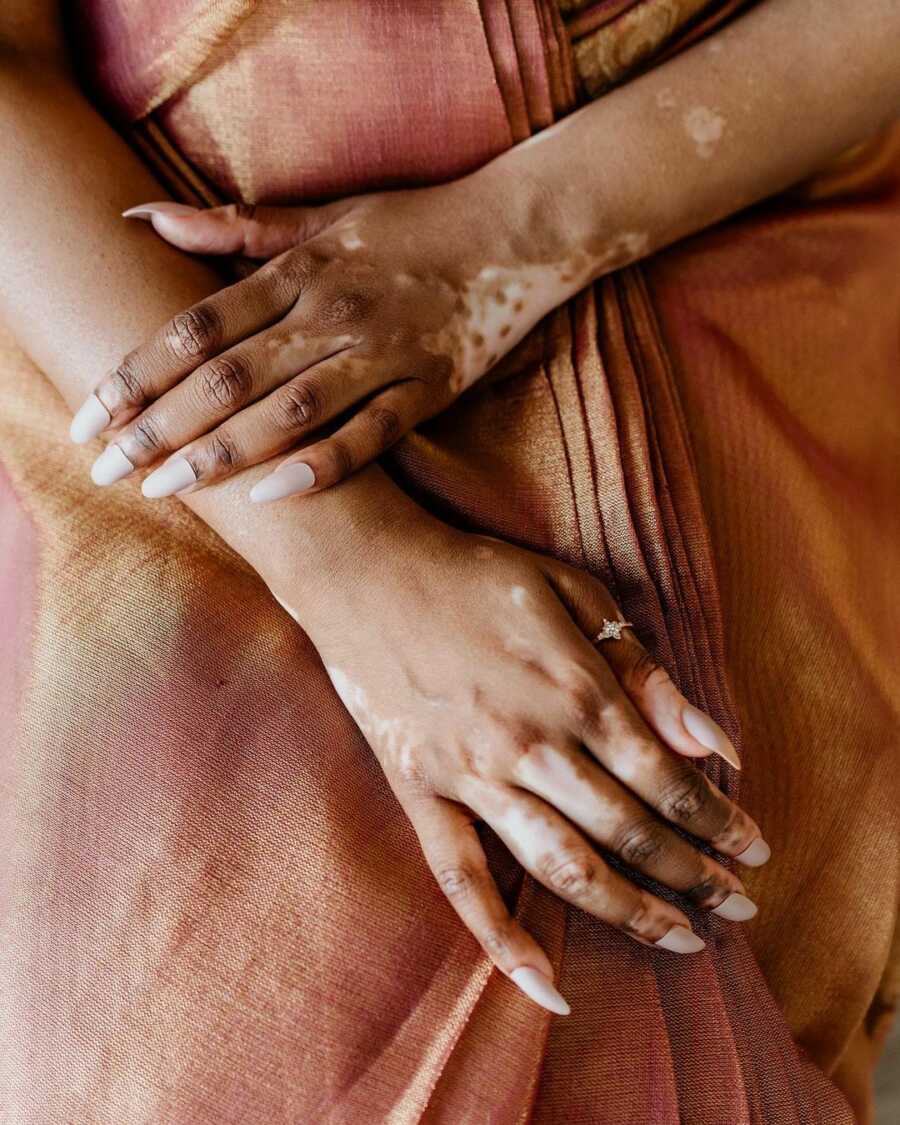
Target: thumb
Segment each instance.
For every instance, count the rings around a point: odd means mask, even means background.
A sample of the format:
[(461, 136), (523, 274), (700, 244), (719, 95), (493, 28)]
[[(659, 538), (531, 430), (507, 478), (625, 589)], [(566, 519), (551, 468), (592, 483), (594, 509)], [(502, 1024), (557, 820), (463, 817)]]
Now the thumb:
[(273, 257), (307, 239), (328, 224), (319, 208), (307, 207), (258, 206), (250, 204), (233, 204), (203, 209), (169, 201), (139, 204), (123, 212), (123, 217), (143, 219), (150, 222), (158, 234), (177, 248), (190, 252), (205, 254), (242, 254), (251, 258), (265, 259)]
[(622, 621), (625, 617), (604, 584), (591, 574), (550, 558), (541, 558), (542, 570), (580, 629), (594, 643), (596, 651), (606, 662), (643, 719), (664, 743), (676, 752), (689, 757), (705, 757), (715, 752), (736, 769), (741, 769), (739, 755), (723, 729), (706, 713), (693, 705), (684, 697), (663, 667), (641, 643), (633, 628), (624, 629), (620, 639), (596, 640), (605, 620)]

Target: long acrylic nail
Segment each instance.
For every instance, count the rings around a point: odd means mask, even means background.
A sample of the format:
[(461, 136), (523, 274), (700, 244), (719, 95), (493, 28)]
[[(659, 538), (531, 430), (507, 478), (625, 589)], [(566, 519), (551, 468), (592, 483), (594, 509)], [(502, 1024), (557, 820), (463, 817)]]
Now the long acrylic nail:
[(560, 1015), (568, 1015), (572, 1009), (547, 976), (541, 972), (531, 967), (521, 967), (510, 973), (510, 978), (528, 997), (547, 1010)]
[(676, 924), (661, 938), (654, 943), (658, 947), (681, 954), (696, 952), (705, 947), (705, 942), (698, 935), (688, 928)]
[(732, 892), (720, 903), (711, 909), (712, 912), (726, 919), (738, 922), (748, 920), (757, 914), (757, 906), (746, 896), (738, 892)]
[(135, 468), (119, 447), (113, 444), (109, 446), (95, 461), (91, 469), (91, 477), (94, 483), (100, 486), (110, 485), (122, 479), (131, 473)]
[(183, 457), (175, 457), (165, 463), (146, 477), (142, 484), (141, 490), (144, 496), (151, 499), (167, 497), (176, 493), (192, 484), (196, 483), (197, 477), (190, 463)]
[(686, 704), (682, 712), (682, 722), (689, 734), (708, 749), (718, 754), (736, 769), (741, 770), (741, 762), (733, 745), (723, 730), (714, 720), (691, 704)]
[(155, 215), (159, 214), (174, 217), (179, 217), (197, 213), (199, 208), (171, 201), (158, 201), (134, 206), (122, 212), (122, 217), (129, 218), (137, 218), (149, 221)]
[(315, 476), (310, 466), (304, 463), (289, 463), (276, 470), (255, 485), (249, 493), (249, 499), (256, 503), (274, 501), (296, 493), (306, 491), (315, 484)]
[(69, 434), (71, 440), (78, 444), (83, 444), (95, 438), (111, 424), (111, 415), (96, 395), (91, 394), (80, 407), (76, 413), (70, 425)]
[(768, 861), (771, 855), (771, 850), (768, 845), (761, 837), (757, 837), (746, 849), (734, 857), (739, 862), (747, 866), (756, 867), (763, 865)]

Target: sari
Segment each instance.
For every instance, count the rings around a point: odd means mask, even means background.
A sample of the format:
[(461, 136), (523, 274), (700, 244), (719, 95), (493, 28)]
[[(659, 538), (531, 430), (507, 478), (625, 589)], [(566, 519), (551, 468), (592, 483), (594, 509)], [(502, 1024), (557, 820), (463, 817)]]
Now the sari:
[[(767, 867), (740, 873), (761, 912), (743, 926), (690, 910), (707, 949), (686, 959), (642, 946), (561, 901), (529, 878), (487, 832), (492, 868), (512, 909), (550, 955), (573, 1014), (557, 1020), (525, 999), (486, 959), (437, 889), (401, 810), (303, 634), (249, 568), (174, 499), (148, 506), (132, 481), (100, 493), (67, 441), (65, 408), (7, 331), (0, 339), (0, 484), (4, 642), (0, 676), (0, 1118), (18, 1123), (375, 1123), (846, 1125), (871, 1119), (870, 1075), (896, 1006), (898, 608), (889, 595), (899, 560), (900, 407), (896, 388), (900, 230), (900, 133), (893, 128), (845, 154), (807, 182), (591, 286), (544, 319), (505, 361), (502, 372), (400, 443), (384, 464), (421, 503), (451, 521), (549, 553), (598, 574), (681, 689), (725, 728), (745, 762), (740, 778), (714, 757), (700, 767), (760, 822), (774, 854)], [(465, 172), (740, 15), (741, 3), (657, 0), (317, 3), (310, 0), (88, 0), (69, 14), (73, 51), (91, 95), (177, 197), (189, 203), (315, 201), (366, 190), (437, 182)]]

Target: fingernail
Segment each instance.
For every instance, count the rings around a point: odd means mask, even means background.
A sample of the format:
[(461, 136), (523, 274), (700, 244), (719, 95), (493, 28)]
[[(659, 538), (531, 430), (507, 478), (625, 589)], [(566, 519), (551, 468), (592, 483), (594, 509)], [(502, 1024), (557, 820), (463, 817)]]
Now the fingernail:
[(110, 425), (111, 415), (96, 395), (91, 394), (78, 410), (71, 422), (69, 432), (70, 439), (77, 444), (84, 444), (97, 436)]
[(757, 837), (746, 849), (734, 857), (739, 862), (747, 866), (753, 867), (757, 867), (766, 863), (771, 855), (771, 851), (768, 845), (761, 837)]
[(103, 486), (110, 485), (122, 479), (133, 471), (134, 467), (118, 446), (110, 445), (95, 461), (91, 469), (91, 478), (96, 485)]
[(161, 201), (143, 204), (132, 207), (122, 212), (122, 217), (129, 218), (138, 218), (150, 221), (154, 215), (158, 214), (176, 217), (197, 213), (199, 208), (171, 201)]
[(560, 1015), (568, 1015), (572, 1009), (547, 976), (541, 972), (531, 967), (520, 967), (509, 974), (512, 981), (530, 998), (545, 1009)]
[(146, 477), (141, 486), (142, 494), (147, 498), (163, 498), (178, 492), (192, 484), (196, 483), (197, 477), (190, 463), (183, 457), (175, 457), (161, 466)]
[(710, 911), (731, 921), (742, 921), (747, 920), (755, 916), (757, 912), (757, 906), (746, 896), (737, 892), (732, 892), (724, 900)]
[(678, 953), (690, 953), (699, 951), (705, 947), (705, 942), (693, 931), (681, 925), (675, 925), (661, 938), (654, 943), (657, 946)]
[(290, 463), (273, 472), (255, 485), (249, 493), (249, 499), (255, 503), (274, 501), (296, 493), (306, 491), (315, 484), (315, 476), (310, 466), (304, 463)]
[(733, 745), (723, 730), (714, 720), (691, 704), (686, 704), (682, 712), (682, 721), (689, 734), (708, 749), (718, 754), (736, 769), (741, 769), (740, 759)]

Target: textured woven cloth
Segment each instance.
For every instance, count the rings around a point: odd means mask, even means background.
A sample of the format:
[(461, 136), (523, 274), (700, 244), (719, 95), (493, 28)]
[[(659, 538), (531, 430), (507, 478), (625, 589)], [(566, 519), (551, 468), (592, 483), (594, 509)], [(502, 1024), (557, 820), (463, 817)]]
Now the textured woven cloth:
[[(714, 715), (741, 749), (743, 777), (711, 758), (702, 767), (761, 823), (774, 854), (766, 868), (741, 873), (761, 913), (742, 927), (693, 910), (706, 950), (685, 959), (639, 945), (535, 885), (487, 834), (493, 868), (517, 914), (553, 958), (573, 1014), (556, 1020), (529, 1002), (488, 963), (434, 885), (403, 814), (305, 638), (245, 564), (174, 500), (142, 505), (135, 484), (95, 491), (67, 442), (64, 408), (8, 334), (0, 338), (0, 601), (4, 624), (0, 689), (0, 1120), (18, 1125), (267, 1125), (290, 1123), (682, 1125), (844, 1125), (866, 1118), (870, 1072), (896, 1000), (898, 608), (891, 589), (900, 570), (900, 404), (897, 392), (900, 230), (900, 138), (894, 130), (853, 151), (804, 185), (595, 285), (546, 318), (514, 353), (508, 371), (402, 442), (389, 464), (422, 503), (453, 520), (554, 554), (603, 576), (641, 635), (691, 699)], [(92, 95), (181, 199), (314, 200), (377, 187), (436, 182), (470, 169), (715, 27), (741, 5), (656, 1), (553, 5), (536, 0), (351, 3), (347, 0), (91, 0), (71, 12), (73, 48)]]

